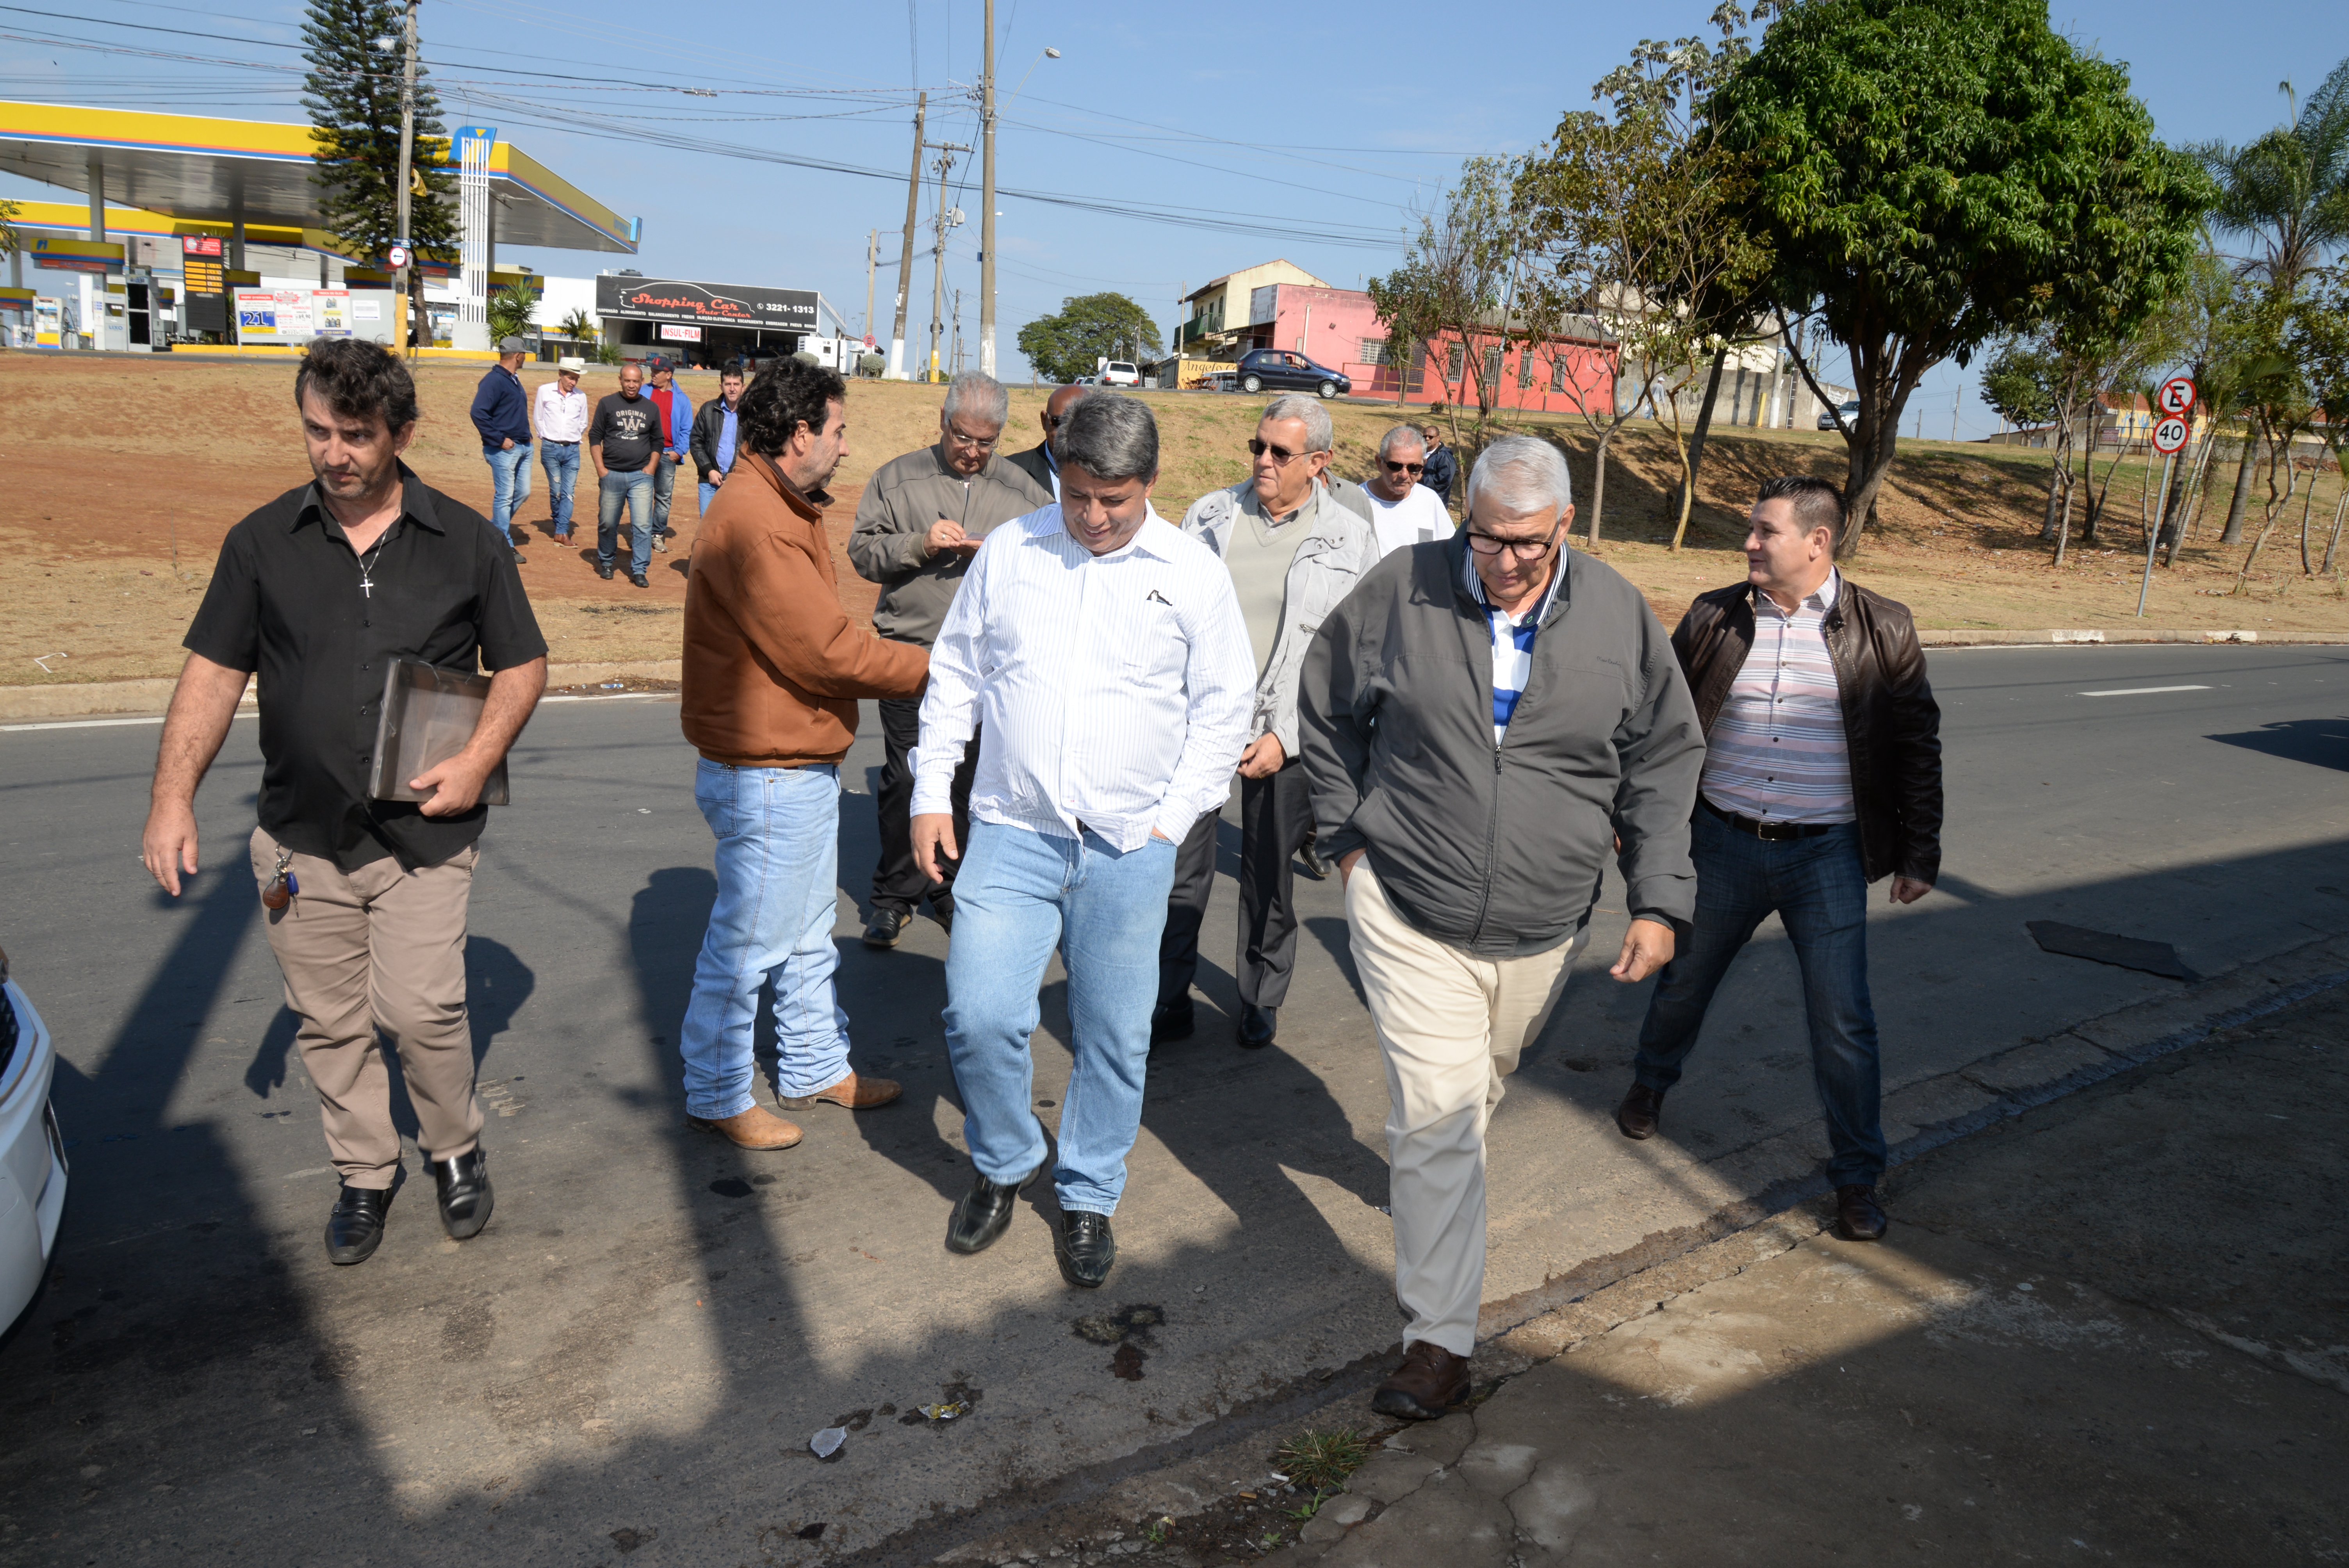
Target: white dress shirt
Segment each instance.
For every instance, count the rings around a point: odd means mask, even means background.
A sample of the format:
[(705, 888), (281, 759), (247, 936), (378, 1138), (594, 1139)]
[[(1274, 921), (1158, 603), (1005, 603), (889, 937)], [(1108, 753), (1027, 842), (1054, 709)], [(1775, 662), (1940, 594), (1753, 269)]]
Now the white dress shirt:
[(972, 819), (1071, 839), (1089, 830), (1124, 853), (1142, 847), (1154, 831), (1178, 842), (1204, 812), (1225, 802), (1233, 769), (1248, 738), (1256, 665), (1227, 571), (1214, 552), (1152, 512), (1123, 549), (1096, 557), (1066, 531), (1057, 503), (995, 528), (974, 557), (934, 645), (914, 760), (913, 815), (949, 811), (953, 774), (976, 727), (983, 738), (969, 803)]
[(575, 389), (567, 397), (562, 393), (558, 381), (543, 384), (535, 394), (533, 407), (538, 439), (574, 444), (582, 439), (588, 426), (591, 409), (585, 392)]
[(1754, 593), (1755, 638), (1708, 734), (1706, 760), (1699, 788), (1705, 799), (1723, 810), (1762, 820), (1804, 824), (1839, 823), (1854, 820), (1851, 778), (1838, 680), (1822, 628), (1839, 594), (1839, 573), (1832, 570), (1821, 586), (1787, 613), (1762, 592)]

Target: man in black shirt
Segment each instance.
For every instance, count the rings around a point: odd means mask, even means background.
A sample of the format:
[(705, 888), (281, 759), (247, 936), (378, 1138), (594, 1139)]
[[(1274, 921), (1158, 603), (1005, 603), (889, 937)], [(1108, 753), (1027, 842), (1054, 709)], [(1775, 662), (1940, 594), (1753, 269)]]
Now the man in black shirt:
[(618, 519), (624, 496), (631, 517), (633, 542), (630, 579), (635, 587), (647, 588), (655, 508), (655, 469), (666, 438), (662, 412), (656, 401), (642, 391), (643, 370), (634, 364), (620, 370), (621, 390), (598, 401), (587, 435), (587, 442), (599, 476), (598, 575), (608, 581), (614, 574)]
[[(396, 1049), (448, 1234), (463, 1241), (487, 1223), (493, 1200), (481, 1150), (463, 969), (467, 903), (486, 812), (478, 797), (544, 689), (546, 650), (508, 550), (481, 514), (428, 488), (398, 459), (415, 432), (416, 389), (404, 364), (376, 343), (321, 338), (304, 357), (295, 387), (315, 481), (257, 510), (230, 531), (185, 645), (190, 651), (165, 722), (142, 846), (147, 869), (173, 897), (198, 868), (194, 791), (222, 742), (249, 676), (258, 675), (264, 774), (250, 854), (307, 1072), (319, 1092), (327, 1145), (342, 1182), (326, 1234), (333, 1263), (358, 1264), (378, 1247), (400, 1159), (378, 1031)], [(495, 671), (485, 709), (463, 751), (408, 781), (420, 803), (372, 800), (367, 790), (388, 666), (404, 656), (471, 675), (481, 661)]]

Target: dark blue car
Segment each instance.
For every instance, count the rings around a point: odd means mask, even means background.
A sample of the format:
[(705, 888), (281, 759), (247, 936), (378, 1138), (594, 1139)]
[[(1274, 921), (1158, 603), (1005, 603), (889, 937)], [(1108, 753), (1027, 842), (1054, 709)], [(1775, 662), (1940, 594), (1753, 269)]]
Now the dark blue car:
[(1310, 391), (1326, 399), (1351, 392), (1350, 379), (1340, 372), (1322, 366), (1294, 352), (1268, 348), (1250, 351), (1239, 360), (1237, 382), (1242, 391), (1252, 394), (1267, 389)]

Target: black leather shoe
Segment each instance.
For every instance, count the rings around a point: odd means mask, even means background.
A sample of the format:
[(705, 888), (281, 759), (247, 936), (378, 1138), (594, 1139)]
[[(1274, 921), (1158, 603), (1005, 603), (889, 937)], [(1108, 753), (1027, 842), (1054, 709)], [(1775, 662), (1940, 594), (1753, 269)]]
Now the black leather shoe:
[(598, 562), (596, 566), (596, 571), (599, 578), (608, 581), (613, 579), (615, 573), (615, 568), (611, 563)]
[(512, 552), (512, 561), (518, 565), (527, 562), (527, 557), (522, 553), (519, 548), (514, 548)]
[(339, 1265), (357, 1264), (372, 1255), (379, 1243), (391, 1194), (388, 1190), (357, 1189), (345, 1185), (340, 1188), (326, 1227), (326, 1239), (331, 1263)]
[(882, 949), (894, 948), (899, 942), (910, 917), (907, 912), (887, 906), (876, 906), (872, 918), (863, 934), (863, 942), (868, 948)]
[(437, 1188), (440, 1212), (444, 1229), (452, 1239), (462, 1241), (476, 1235), (491, 1219), (494, 1197), (487, 1172), (485, 1154), (479, 1147), (464, 1154), (432, 1162), (430, 1167)]
[(1869, 1184), (1847, 1184), (1837, 1188), (1837, 1231), (1845, 1239), (1873, 1242), (1882, 1239), (1889, 1222), (1888, 1216), (1878, 1202), (1874, 1186)]
[(1116, 1259), (1116, 1249), (1109, 1215), (1087, 1211), (1063, 1211), (1061, 1229), (1055, 1238), (1055, 1253), (1064, 1278), (1072, 1285), (1081, 1288), (1097, 1288), (1104, 1283)]
[(943, 901), (933, 900), (930, 906), (933, 917), (939, 924), (950, 936), (954, 915), (954, 904), (950, 899)]
[(1162, 1003), (1154, 1007), (1151, 1019), (1150, 1041), (1153, 1045), (1192, 1037), (1195, 1025), (1195, 1004), (1186, 996), (1175, 1003)]
[(1237, 1042), (1243, 1048), (1257, 1049), (1271, 1045), (1277, 1035), (1277, 1009), (1243, 1003), (1238, 1016), (1236, 1032)]
[(1032, 1183), (1044, 1167), (1040, 1164), (1014, 1183), (997, 1183), (981, 1174), (977, 1176), (971, 1191), (959, 1201), (951, 1218), (946, 1243), (950, 1251), (969, 1254), (982, 1251), (999, 1238), (1012, 1218), (1018, 1195)]
[(642, 573), (633, 573), (629, 575), (632, 586), (641, 589), (648, 587), (647, 576)]
[(1619, 1130), (1626, 1138), (1643, 1140), (1652, 1136), (1659, 1129), (1663, 1093), (1635, 1081), (1616, 1112), (1616, 1119)]
[(1309, 878), (1317, 881), (1325, 880), (1329, 872), (1329, 864), (1319, 855), (1314, 837), (1309, 834), (1299, 850), (1297, 858), (1300, 868)]

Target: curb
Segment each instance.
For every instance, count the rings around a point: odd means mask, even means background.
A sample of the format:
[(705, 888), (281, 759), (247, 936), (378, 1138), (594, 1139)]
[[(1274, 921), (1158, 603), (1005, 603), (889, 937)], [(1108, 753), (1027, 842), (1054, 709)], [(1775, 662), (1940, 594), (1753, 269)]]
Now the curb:
[(2261, 632), (2248, 629), (2209, 630), (2152, 629), (2054, 629), (2033, 631), (1919, 629), (1920, 645), (1926, 647), (2153, 644), (2196, 645), (2244, 645), (2262, 643), (2282, 645), (2349, 645), (2349, 633)]
[[(107, 716), (160, 716), (168, 707), (176, 683), (174, 678), (157, 678), (0, 687), (0, 723)], [(550, 665), (547, 681), (549, 691), (628, 679), (673, 682), (681, 681), (681, 659)], [(256, 700), (250, 683), (243, 702), (249, 705)]]

